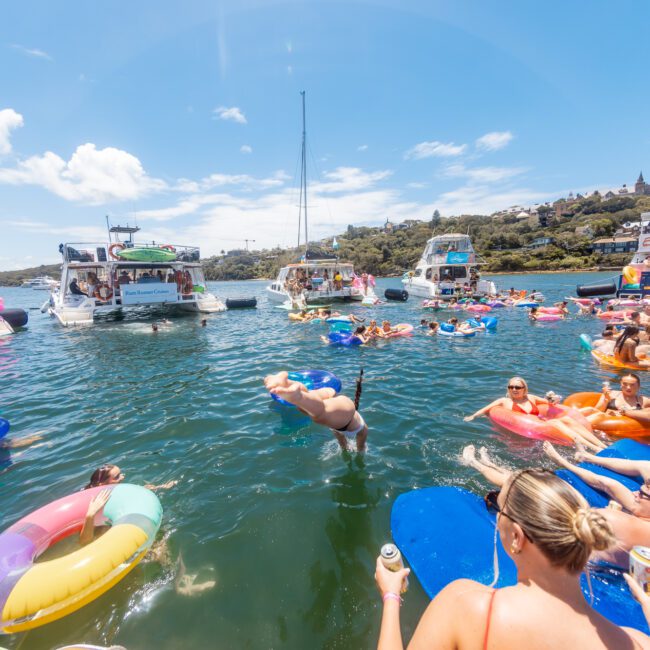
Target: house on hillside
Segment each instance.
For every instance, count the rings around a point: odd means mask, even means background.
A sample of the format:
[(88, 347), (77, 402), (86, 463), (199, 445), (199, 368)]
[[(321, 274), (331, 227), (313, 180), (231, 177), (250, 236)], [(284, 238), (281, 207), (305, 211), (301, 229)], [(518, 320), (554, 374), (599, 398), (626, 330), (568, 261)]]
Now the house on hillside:
[(554, 239), (551, 237), (541, 237), (535, 239), (524, 247), (527, 249), (534, 250), (538, 249), (543, 248), (554, 243)]
[(592, 248), (592, 252), (597, 252), (602, 254), (623, 253), (635, 252), (637, 250), (638, 242), (638, 238), (626, 236), (615, 236), (611, 238), (601, 238), (593, 241), (591, 246)]

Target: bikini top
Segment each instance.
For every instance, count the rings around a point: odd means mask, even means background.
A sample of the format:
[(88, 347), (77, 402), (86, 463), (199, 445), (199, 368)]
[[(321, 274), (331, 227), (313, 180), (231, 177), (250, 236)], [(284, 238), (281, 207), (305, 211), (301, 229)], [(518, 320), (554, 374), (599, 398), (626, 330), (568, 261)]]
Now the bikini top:
[[(608, 403), (606, 407), (607, 410), (613, 410), (617, 411), (621, 409), (616, 405), (616, 398), (612, 398)], [(637, 396), (636, 400), (636, 404), (633, 408), (636, 410), (641, 410), (644, 408), (643, 407)]]
[(527, 401), (531, 404), (531, 410), (527, 411), (522, 408), (518, 404), (513, 401), (513, 405), (512, 410), (513, 412), (517, 412), (529, 415), (539, 416), (540, 412), (536, 404), (532, 400), (528, 399)]

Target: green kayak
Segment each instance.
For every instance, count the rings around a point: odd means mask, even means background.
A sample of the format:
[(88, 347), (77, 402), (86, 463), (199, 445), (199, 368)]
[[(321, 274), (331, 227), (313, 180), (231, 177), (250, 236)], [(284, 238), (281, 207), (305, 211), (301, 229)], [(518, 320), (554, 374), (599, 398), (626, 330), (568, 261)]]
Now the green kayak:
[(159, 248), (126, 248), (115, 253), (121, 260), (145, 262), (168, 262), (176, 260), (176, 254), (170, 250)]

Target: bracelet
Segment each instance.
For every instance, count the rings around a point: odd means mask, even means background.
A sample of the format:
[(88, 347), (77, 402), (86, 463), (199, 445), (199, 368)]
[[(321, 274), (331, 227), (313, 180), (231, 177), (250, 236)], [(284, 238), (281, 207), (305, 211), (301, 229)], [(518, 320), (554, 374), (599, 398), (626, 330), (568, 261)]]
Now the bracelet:
[(384, 603), (388, 600), (395, 600), (400, 604), (400, 606), (403, 601), (403, 600), (398, 594), (391, 592), (386, 592), (382, 597), (382, 599)]

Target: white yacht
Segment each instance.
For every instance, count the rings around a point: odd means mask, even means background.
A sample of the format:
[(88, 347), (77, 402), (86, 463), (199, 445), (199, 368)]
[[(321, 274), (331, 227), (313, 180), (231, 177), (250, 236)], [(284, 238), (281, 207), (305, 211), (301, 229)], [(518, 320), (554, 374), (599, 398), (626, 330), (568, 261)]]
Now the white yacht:
[(305, 108), (305, 92), (301, 91), (303, 123), (301, 158), (301, 198), (298, 219), (299, 228), (298, 233), (300, 241), (300, 226), (304, 212), (304, 222), (305, 252), (300, 260), (281, 269), (275, 281), (267, 287), (267, 295), (271, 301), (287, 303), (292, 306), (302, 306), (308, 303), (329, 303), (333, 301), (365, 301), (374, 302), (376, 298), (373, 289), (365, 279), (368, 276), (358, 277), (354, 272), (353, 263), (339, 261), (336, 255), (317, 254), (309, 249), (307, 211), (307, 186)]
[(452, 233), (432, 237), (428, 241), (422, 256), (417, 265), (415, 271), (406, 273), (402, 280), (403, 286), (411, 295), (429, 299), (436, 299), (448, 300), (459, 293), (467, 283), (475, 296), (496, 295), (496, 285), (491, 281), (480, 279), (479, 266), (485, 262), (480, 261), (474, 250), (469, 235)]
[[(59, 249), (63, 258), (61, 288), (52, 292), (49, 301), (43, 305), (42, 311), (46, 311), (63, 326), (92, 324), (96, 314), (117, 310), (131, 309), (146, 306), (173, 307), (196, 312), (218, 312), (227, 309), (222, 301), (208, 291), (200, 261), (199, 248), (175, 245), (137, 244), (132, 240), (139, 227), (109, 227), (108, 243), (60, 244)], [(120, 235), (128, 234), (128, 240), (120, 241)]]
[(29, 279), (24, 281), (21, 286), (24, 288), (30, 288), (34, 290), (44, 290), (51, 291), (57, 288), (59, 284), (55, 279), (47, 275)]

